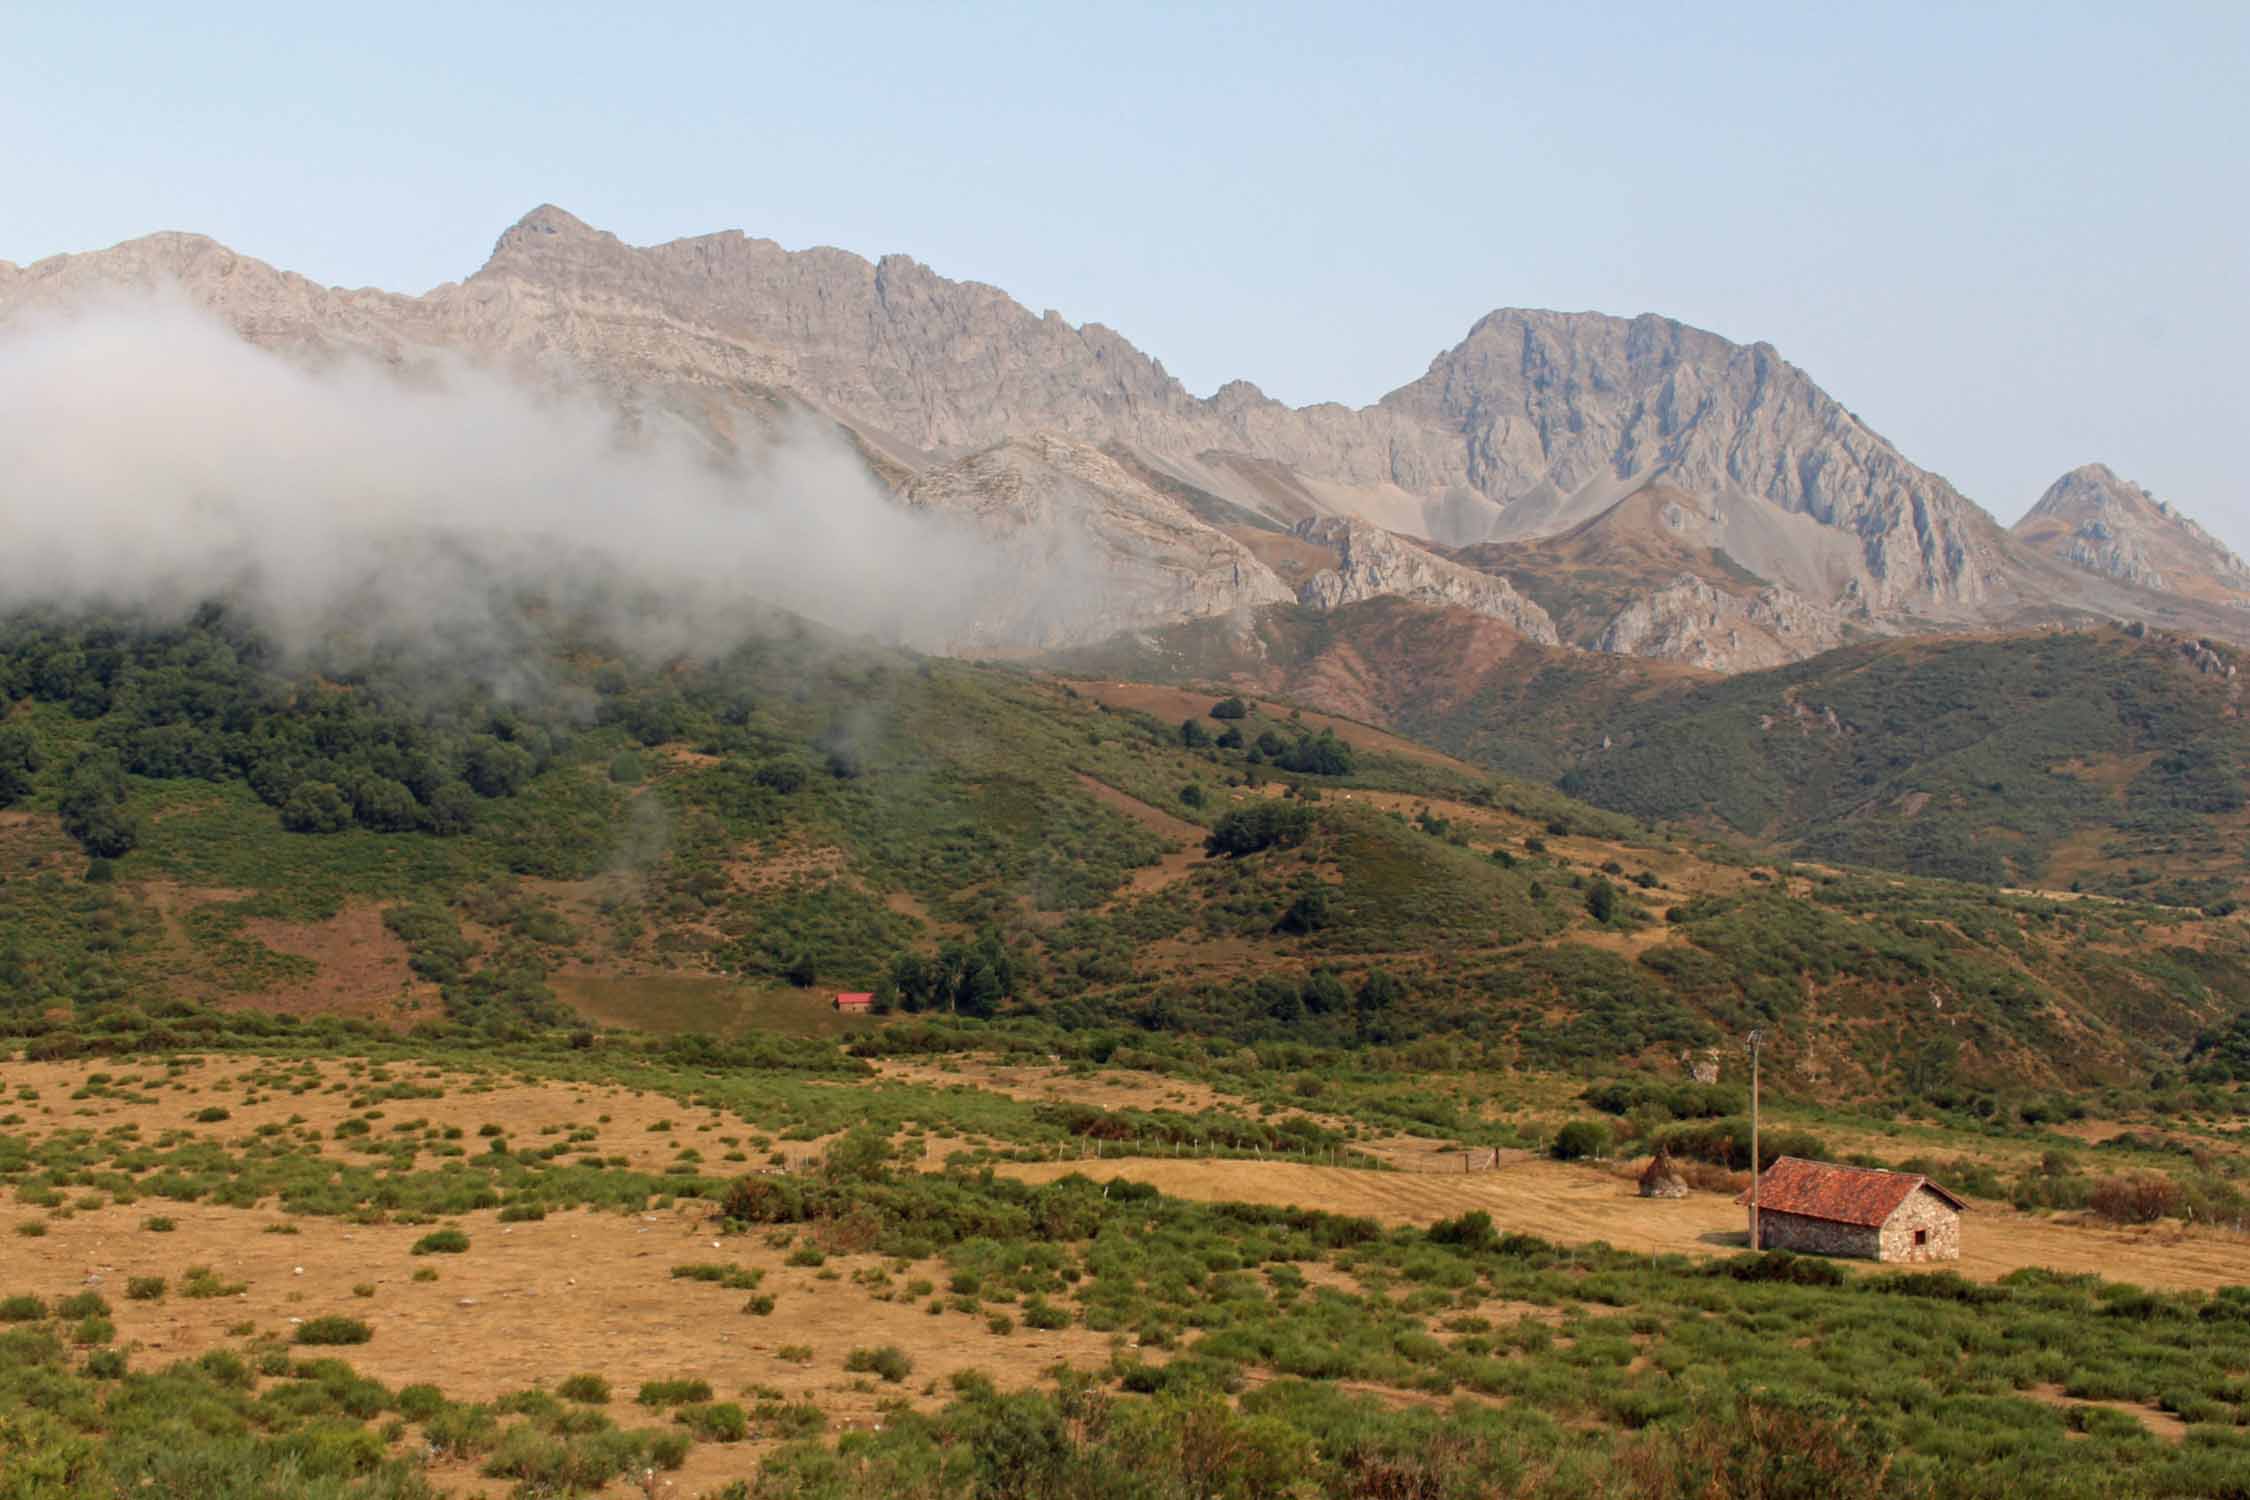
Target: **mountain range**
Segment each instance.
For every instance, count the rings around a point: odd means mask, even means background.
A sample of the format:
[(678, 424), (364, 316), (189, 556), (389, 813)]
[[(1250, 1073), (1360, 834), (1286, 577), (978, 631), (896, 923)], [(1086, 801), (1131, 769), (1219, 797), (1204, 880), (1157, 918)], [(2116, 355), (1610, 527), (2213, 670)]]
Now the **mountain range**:
[(798, 415), (833, 426), (903, 503), (961, 514), (1036, 562), (1060, 545), (1089, 547), (1109, 581), (1070, 616), (993, 610), (956, 649), (982, 653), (1050, 650), (1249, 607), (1346, 605), (1384, 596), (1476, 612), (1535, 644), (1648, 657), (1726, 672), (1781, 664), (1857, 639), (1941, 629), (2136, 620), (2191, 634), (2250, 641), (2250, 570), (2193, 522), (2097, 464), (2066, 474), (2012, 531), (1883, 438), (1766, 343), (1739, 344), (1666, 318), (1502, 309), (1485, 316), (1418, 378), (1370, 405), (1289, 407), (1238, 381), (1201, 399), (1113, 329), (1033, 312), (991, 286), (947, 279), (909, 258), (783, 248), (733, 231), (638, 248), (545, 205), (506, 230), (482, 269), (419, 296), (324, 287), (195, 235), (167, 233), (0, 270), (0, 330), (32, 309), (70, 309), (120, 288), (174, 284), (255, 343), (312, 362), (363, 353), (405, 371), (460, 355), (542, 385), (593, 389), (641, 424), (679, 423), (724, 453), (757, 446)]

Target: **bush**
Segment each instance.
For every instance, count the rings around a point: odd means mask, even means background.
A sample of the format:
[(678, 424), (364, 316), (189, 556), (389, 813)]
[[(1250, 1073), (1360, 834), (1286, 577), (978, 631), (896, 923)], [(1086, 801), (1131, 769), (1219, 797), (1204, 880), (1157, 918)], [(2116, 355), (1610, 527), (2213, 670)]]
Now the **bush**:
[(29, 1322), (43, 1320), (49, 1312), (46, 1305), (37, 1295), (19, 1294), (0, 1299), (0, 1322)]
[(557, 1387), (558, 1394), (565, 1399), (590, 1404), (606, 1404), (611, 1398), (610, 1382), (598, 1374), (582, 1373), (566, 1377)]
[(1607, 1156), (1611, 1143), (1611, 1131), (1605, 1122), (1580, 1120), (1567, 1123), (1558, 1131), (1549, 1153), (1556, 1159), (1566, 1161)]
[(1842, 1267), (1829, 1261), (1796, 1255), (1786, 1251), (1753, 1252), (1712, 1263), (1705, 1274), (1725, 1277), (1736, 1281), (1820, 1287), (1836, 1287), (1844, 1284), (1847, 1274)]
[(2089, 1197), (2089, 1207), (2097, 1214), (2119, 1223), (2150, 1223), (2179, 1213), (2183, 1198), (2182, 1190), (2171, 1179), (2151, 1173), (2134, 1173), (2107, 1177), (2095, 1185)]
[(158, 1300), (164, 1296), (167, 1286), (166, 1278), (159, 1276), (141, 1276), (128, 1278), (126, 1293), (129, 1300), (149, 1301)]
[(1218, 720), (1241, 720), (1248, 715), (1248, 705), (1239, 696), (1230, 696), (1215, 702), (1209, 711), (1209, 717)]
[(1489, 1249), (1497, 1244), (1498, 1236), (1490, 1214), (1482, 1210), (1473, 1210), (1456, 1219), (1438, 1221), (1426, 1232), (1432, 1242), (1475, 1251)]
[(913, 1365), (911, 1359), (895, 1346), (882, 1346), (874, 1348), (855, 1348), (847, 1357), (843, 1365), (846, 1371), (856, 1373), (874, 1373), (890, 1384), (902, 1382), (912, 1373)]
[(416, 1256), (434, 1254), (455, 1254), (467, 1252), (470, 1245), (469, 1237), (461, 1230), (454, 1228), (446, 1228), (427, 1234), (415, 1242), (410, 1251)]
[(1315, 821), (1311, 810), (1303, 806), (1277, 800), (1227, 812), (1216, 824), (1204, 843), (1207, 853), (1217, 856), (1239, 857), (1272, 848), (1296, 847), (1309, 835)]
[(295, 1343), (311, 1346), (335, 1346), (365, 1344), (372, 1338), (372, 1330), (365, 1322), (344, 1316), (330, 1315), (311, 1319), (297, 1327)]
[(635, 1398), (637, 1404), (650, 1407), (679, 1406), (711, 1401), (712, 1390), (708, 1382), (700, 1379), (672, 1379), (644, 1382), (639, 1388)]
[(732, 1402), (688, 1405), (675, 1413), (675, 1420), (685, 1426), (700, 1440), (722, 1443), (741, 1442), (749, 1436), (750, 1430), (748, 1415), (740, 1405)]

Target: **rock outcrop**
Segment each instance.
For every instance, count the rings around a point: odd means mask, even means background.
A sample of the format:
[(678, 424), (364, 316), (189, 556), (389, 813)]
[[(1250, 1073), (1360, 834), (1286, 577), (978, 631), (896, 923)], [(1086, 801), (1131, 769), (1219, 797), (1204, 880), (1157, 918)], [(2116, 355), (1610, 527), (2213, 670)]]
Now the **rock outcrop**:
[(1297, 531), (1304, 537), (1336, 548), (1338, 566), (1315, 574), (1298, 589), (1298, 602), (1328, 610), (1386, 595), (1428, 604), (1457, 607), (1504, 621), (1527, 639), (1550, 646), (1561, 642), (1549, 614), (1502, 579), (1446, 561), (1355, 518), (1332, 518), (1301, 523)]
[(2012, 530), (2020, 542), (2073, 565), (2150, 589), (2235, 607), (2250, 607), (2250, 567), (2199, 525), (2139, 485), (2121, 478), (2098, 462), (2074, 469), (2057, 480)]
[(1671, 585), (1626, 605), (1612, 620), (1595, 645), (1601, 651), (1673, 661), (1729, 673), (1782, 665), (1842, 645), (1850, 635), (1844, 620), (1833, 611), (1819, 607), (1785, 589), (1771, 587), (1740, 594), (1728, 592), (1697, 576), (1684, 574)]

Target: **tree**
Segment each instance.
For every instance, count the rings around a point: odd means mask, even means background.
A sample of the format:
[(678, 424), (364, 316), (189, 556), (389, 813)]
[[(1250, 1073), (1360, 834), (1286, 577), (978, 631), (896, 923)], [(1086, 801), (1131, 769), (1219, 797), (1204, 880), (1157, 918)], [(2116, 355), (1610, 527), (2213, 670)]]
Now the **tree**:
[(97, 750), (84, 754), (72, 769), (59, 804), (63, 829), (92, 857), (117, 858), (129, 852), (137, 843), (138, 823), (126, 810), (127, 784), (122, 767), (113, 751)]
[(422, 810), (409, 788), (401, 782), (383, 776), (367, 775), (355, 779), (348, 792), (356, 820), (363, 826), (379, 832), (403, 832), (421, 827), (424, 821)]
[(1200, 783), (1190, 782), (1181, 787), (1179, 798), (1183, 804), (1192, 807), (1203, 807), (1206, 801), (1206, 792)]
[(1326, 888), (1316, 888), (1300, 893), (1285, 912), (1277, 925), (1281, 931), (1299, 935), (1308, 935), (1327, 927), (1330, 917), (1330, 898)]
[(778, 759), (762, 763), (753, 775), (757, 784), (783, 796), (791, 795), (802, 789), (809, 779), (809, 771), (801, 761), (790, 759)]
[(1303, 985), (1302, 996), (1305, 1009), (1312, 1014), (1321, 1015), (1340, 1013), (1350, 1007), (1351, 996), (1339, 977), (1330, 970), (1322, 969), (1314, 972)]
[(1248, 705), (1239, 696), (1230, 696), (1215, 703), (1209, 711), (1209, 717), (1216, 720), (1240, 720), (1246, 717), (1248, 712)]
[(514, 796), (536, 771), (536, 764), (532, 755), (523, 747), (488, 736), (478, 736), (472, 742), (464, 762), (464, 771), (467, 782), (478, 794), (490, 798)]
[(1566, 1161), (1592, 1157), (1605, 1157), (1610, 1148), (1611, 1134), (1609, 1127), (1602, 1121), (1571, 1121), (1560, 1128), (1550, 1151), (1556, 1159)]
[(313, 834), (332, 834), (348, 828), (353, 824), (353, 807), (338, 787), (328, 782), (304, 781), (292, 790), (281, 808), (280, 820), (284, 830)]
[(1180, 739), (1183, 746), (1189, 749), (1198, 749), (1208, 747), (1211, 743), (1211, 737), (1198, 719), (1190, 718), (1182, 721), (1179, 730)]
[(437, 834), (451, 836), (468, 832), (475, 825), (478, 799), (464, 781), (448, 780), (437, 785), (427, 800), (426, 811), (431, 831)]
[(1586, 892), (1585, 905), (1587, 912), (1595, 922), (1607, 925), (1612, 921), (1617, 911), (1617, 891), (1606, 879), (1597, 877)]
[(1385, 970), (1375, 969), (1366, 976), (1356, 996), (1357, 1007), (1363, 1016), (1387, 1010), (1403, 995), (1403, 989), (1399, 982)]
[[(1301, 773), (1334, 776), (1348, 775), (1353, 769), (1355, 763), (1351, 748), (1326, 729), (1316, 736), (1302, 736), (1277, 754), (1267, 752), (1282, 769)], [(1263, 749), (1264, 739), (1262, 735), (1260, 744)]]
[(0, 807), (7, 807), (30, 791), (34, 777), (43, 764), (43, 756), (35, 739), (26, 727), (0, 725)]
[(793, 986), (801, 989), (812, 987), (817, 981), (817, 967), (810, 952), (801, 951), (790, 959), (783, 971), (783, 978)]
[(1315, 820), (1309, 808), (1276, 800), (1229, 812), (1218, 821), (1204, 843), (1209, 855), (1241, 856), (1276, 847), (1294, 847), (1308, 836)]

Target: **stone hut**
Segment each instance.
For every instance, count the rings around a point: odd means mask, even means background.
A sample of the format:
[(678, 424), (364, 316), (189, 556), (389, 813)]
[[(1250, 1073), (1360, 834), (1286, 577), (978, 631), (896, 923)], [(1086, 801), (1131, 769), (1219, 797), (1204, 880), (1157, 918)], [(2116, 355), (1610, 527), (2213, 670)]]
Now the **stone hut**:
[[(1904, 1263), (1959, 1259), (1961, 1214), (1966, 1206), (1960, 1198), (1923, 1176), (1785, 1157), (1777, 1159), (1758, 1180), (1761, 1248), (1862, 1257), (1883, 1262)], [(1747, 1190), (1736, 1200), (1747, 1207), (1751, 1197)]]
[(1679, 1199), (1688, 1195), (1688, 1184), (1675, 1167), (1667, 1151), (1660, 1145), (1639, 1178), (1639, 1195), (1645, 1198)]

